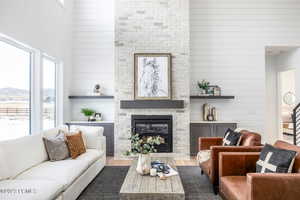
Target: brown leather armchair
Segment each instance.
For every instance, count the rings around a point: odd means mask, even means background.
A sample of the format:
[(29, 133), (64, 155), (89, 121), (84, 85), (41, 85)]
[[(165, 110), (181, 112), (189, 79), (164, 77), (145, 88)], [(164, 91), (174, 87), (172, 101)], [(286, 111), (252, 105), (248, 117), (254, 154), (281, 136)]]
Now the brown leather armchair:
[(240, 146), (222, 146), (223, 138), (221, 137), (200, 137), (199, 140), (199, 151), (204, 150), (211, 150), (211, 156), (209, 160), (201, 163), (199, 164), (201, 168), (201, 174), (205, 173), (209, 178), (213, 186), (214, 193), (216, 194), (218, 193), (219, 177), (219, 153), (222, 152), (260, 152), (262, 148), (261, 143), (261, 138), (260, 134), (252, 132), (245, 130), (240, 131), (241, 134), (242, 132), (242, 138)]
[(300, 196), (300, 147), (295, 146), (282, 141), (278, 141), (273, 145), (279, 148), (297, 151), (298, 153), (295, 160), (293, 170), (291, 174), (279, 173), (255, 173), (256, 169), (256, 163), (259, 158), (259, 152), (225, 152), (220, 154), (219, 166), (220, 166), (219, 172), (220, 176), (220, 195), (226, 200), (298, 200)]

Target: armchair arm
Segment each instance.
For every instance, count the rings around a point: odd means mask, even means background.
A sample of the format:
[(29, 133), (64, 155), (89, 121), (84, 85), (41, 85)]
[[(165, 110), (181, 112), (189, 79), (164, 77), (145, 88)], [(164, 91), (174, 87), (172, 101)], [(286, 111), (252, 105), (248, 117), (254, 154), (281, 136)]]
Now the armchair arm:
[(221, 152), (219, 156), (219, 173), (220, 177), (225, 176), (244, 176), (249, 172), (255, 172), (256, 170), (256, 162), (259, 158), (260, 153), (258, 152)]
[(199, 137), (198, 140), (198, 147), (199, 151), (204, 150), (209, 150), (211, 146), (218, 146), (222, 145), (223, 139), (222, 137)]
[(217, 180), (217, 177), (219, 177), (219, 153), (224, 152), (260, 152), (263, 147), (264, 146), (211, 146), (211, 162), (212, 171), (211, 175), (213, 178), (213, 179)]
[(289, 200), (294, 200), (299, 198), (300, 194), (299, 186), (300, 184), (300, 174), (298, 173), (291, 174), (271, 173), (259, 174), (261, 173), (247, 173), (247, 179), (248, 199), (254, 200), (258, 199), (271, 200), (282, 200), (280, 199)]

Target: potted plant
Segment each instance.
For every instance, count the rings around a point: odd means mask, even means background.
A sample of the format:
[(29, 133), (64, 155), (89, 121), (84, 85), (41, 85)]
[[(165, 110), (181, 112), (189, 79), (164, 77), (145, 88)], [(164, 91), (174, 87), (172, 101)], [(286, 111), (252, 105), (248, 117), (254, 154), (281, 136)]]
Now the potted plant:
[(82, 114), (83, 112), (84, 116), (86, 116), (88, 119), (88, 121), (92, 121), (92, 116), (94, 115), (95, 111), (91, 109), (87, 108), (82, 108), (81, 111)]
[(209, 88), (210, 83), (208, 81), (204, 80), (203, 79), (200, 83), (198, 80), (198, 86), (200, 90), (200, 95), (206, 95)]
[(150, 172), (151, 166), (150, 153), (154, 153), (158, 150), (155, 148), (159, 145), (164, 143), (164, 139), (162, 137), (158, 136), (140, 137), (139, 134), (133, 134), (129, 139), (131, 142), (131, 149), (125, 152), (125, 155), (129, 156), (130, 155), (134, 154), (132, 155), (138, 154), (138, 160), (137, 167), (136, 169), (139, 174), (144, 175), (149, 174)]

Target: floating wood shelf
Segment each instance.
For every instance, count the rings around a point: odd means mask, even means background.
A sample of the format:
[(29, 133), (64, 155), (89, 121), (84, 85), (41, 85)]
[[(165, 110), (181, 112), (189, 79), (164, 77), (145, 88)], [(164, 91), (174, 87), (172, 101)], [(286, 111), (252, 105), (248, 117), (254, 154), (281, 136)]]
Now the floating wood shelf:
[(190, 99), (233, 99), (236, 97), (234, 96), (190, 96)]
[(105, 95), (100, 96), (96, 96), (82, 95), (72, 95), (68, 97), (70, 98), (68, 99), (112, 99), (115, 97), (113, 96), (103, 96)]
[(123, 109), (180, 109), (184, 108), (184, 100), (123, 100), (121, 101), (120, 102), (120, 108)]

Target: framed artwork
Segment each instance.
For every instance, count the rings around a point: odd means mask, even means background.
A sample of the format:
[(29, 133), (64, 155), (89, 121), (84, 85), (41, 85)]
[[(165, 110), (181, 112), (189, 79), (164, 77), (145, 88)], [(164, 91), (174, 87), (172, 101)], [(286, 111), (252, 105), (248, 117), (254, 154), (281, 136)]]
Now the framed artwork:
[(172, 98), (171, 89), (171, 54), (167, 53), (135, 53), (134, 56), (134, 95), (136, 100), (157, 100), (170, 99)]

